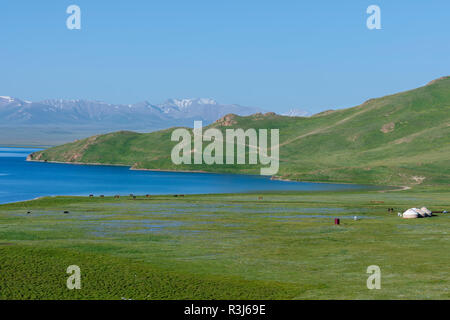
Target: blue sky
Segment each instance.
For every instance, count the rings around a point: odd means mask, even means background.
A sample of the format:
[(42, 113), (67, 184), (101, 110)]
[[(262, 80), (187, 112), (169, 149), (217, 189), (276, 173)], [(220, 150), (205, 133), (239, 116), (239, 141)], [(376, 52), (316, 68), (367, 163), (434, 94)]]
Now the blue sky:
[[(254, 106), (281, 113), (291, 108), (305, 109), (314, 112), (332, 108), (350, 107), (361, 103), (367, 99), (417, 87), (435, 78), (450, 74), (450, 0), (413, 1), (409, 0), (369, 1), (273, 1), (233, 0), (223, 1), (171, 0), (149, 1), (52, 0), (30, 1), (17, 0), (0, 2), (0, 95), (8, 95), (35, 101), (47, 98), (94, 99), (114, 103), (131, 103), (146, 100), (157, 104), (168, 98), (211, 97), (220, 102)], [(66, 25), (66, 8), (73, 3), (81, 7), (82, 30), (67, 30)], [(371, 3), (381, 7), (381, 30), (368, 30), (366, 26), (366, 9)]]

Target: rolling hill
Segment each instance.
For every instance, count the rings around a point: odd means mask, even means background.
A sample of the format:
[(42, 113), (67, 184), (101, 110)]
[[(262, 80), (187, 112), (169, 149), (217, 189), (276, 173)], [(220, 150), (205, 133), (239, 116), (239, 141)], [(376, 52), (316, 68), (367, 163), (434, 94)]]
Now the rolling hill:
[[(450, 184), (450, 77), (443, 77), (416, 89), (367, 101), (359, 106), (346, 109), (325, 112), (309, 117), (287, 117), (270, 113), (247, 116), (227, 115), (209, 126), (223, 130), (227, 128), (271, 128), (280, 130), (280, 169), (276, 178), (309, 181), (363, 183), (386, 185)], [(140, 133), (124, 131), (95, 136), (42, 151), (30, 155), (28, 160), (129, 165), (136, 169), (179, 170), (197, 170), (213, 172), (252, 173), (260, 173), (257, 165), (174, 165), (170, 159), (171, 149), (177, 143), (169, 141), (173, 128), (150, 133)]]

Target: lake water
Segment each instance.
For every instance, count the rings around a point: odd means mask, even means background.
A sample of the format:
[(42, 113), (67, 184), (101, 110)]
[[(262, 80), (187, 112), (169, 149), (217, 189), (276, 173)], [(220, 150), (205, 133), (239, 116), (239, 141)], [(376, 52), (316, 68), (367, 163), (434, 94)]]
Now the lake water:
[(139, 195), (148, 194), (186, 194), (209, 193), (240, 193), (256, 191), (292, 191), (297, 190), (306, 191), (341, 190), (369, 188), (366, 186), (356, 185), (277, 181), (265, 176), (221, 174), (144, 171), (131, 170), (127, 167), (113, 166), (79, 165), (33, 162), (26, 162), (26, 156), (38, 149), (0, 147), (0, 203), (5, 203), (31, 199), (42, 196), (63, 195), (77, 195), (86, 196), (90, 194), (101, 195), (113, 195), (117, 194), (126, 195), (131, 193)]

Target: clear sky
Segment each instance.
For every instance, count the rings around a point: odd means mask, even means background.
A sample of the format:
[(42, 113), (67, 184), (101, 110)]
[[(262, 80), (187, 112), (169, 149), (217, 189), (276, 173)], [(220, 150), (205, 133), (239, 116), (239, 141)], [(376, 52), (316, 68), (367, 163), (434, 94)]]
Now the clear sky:
[[(36, 101), (47, 98), (80, 99), (94, 99), (114, 103), (133, 103), (145, 100), (158, 104), (168, 98), (210, 97), (220, 102), (254, 106), (281, 113), (291, 108), (305, 109), (314, 112), (332, 108), (350, 107), (361, 103), (367, 99), (417, 87), (435, 78), (450, 74), (450, 0), (370, 0), (315, 1), (213, 0), (140, 0), (71, 0), (9, 1), (1, 0), (0, 8), (0, 94)], [(81, 8), (81, 30), (68, 30), (66, 26), (66, 8), (73, 3)], [(370, 30), (366, 27), (367, 7), (376, 3), (381, 9), (381, 30)]]

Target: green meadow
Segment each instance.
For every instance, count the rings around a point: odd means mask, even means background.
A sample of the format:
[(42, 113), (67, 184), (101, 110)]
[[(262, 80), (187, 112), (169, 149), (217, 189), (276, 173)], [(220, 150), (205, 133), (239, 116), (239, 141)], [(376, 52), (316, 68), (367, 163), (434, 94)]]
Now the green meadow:
[[(420, 219), (401, 219), (396, 214), (410, 207), (424, 205), (435, 211), (449, 210), (450, 196), (447, 186), (422, 187), (399, 191), (392, 190), (205, 195), (132, 197), (124, 196), (119, 198), (51, 197), (0, 206), (0, 299), (449, 299), (450, 244), (449, 240), (450, 214), (436, 214), (432, 217)], [(78, 265), (81, 269), (81, 290), (69, 290), (66, 286), (68, 265)], [(370, 264), (381, 267), (381, 290), (369, 290), (366, 285)], [(340, 218), (341, 225), (334, 225), (334, 218)], [(387, 208), (394, 208), (394, 213), (388, 212)]]

